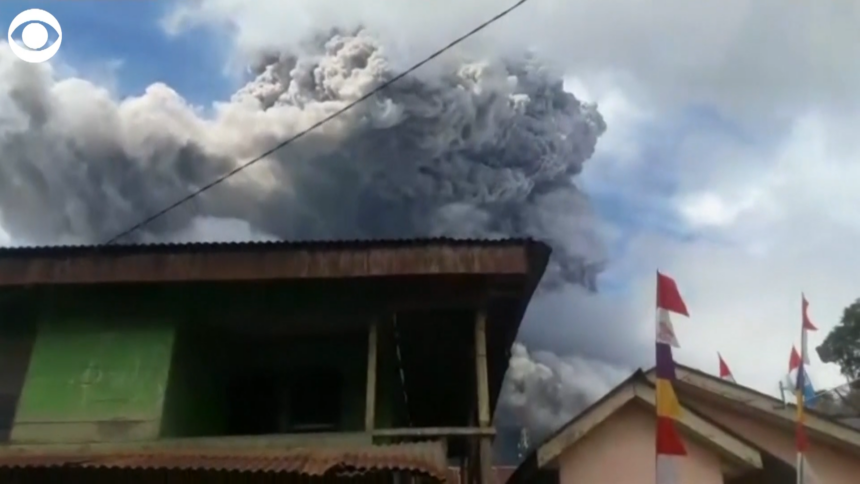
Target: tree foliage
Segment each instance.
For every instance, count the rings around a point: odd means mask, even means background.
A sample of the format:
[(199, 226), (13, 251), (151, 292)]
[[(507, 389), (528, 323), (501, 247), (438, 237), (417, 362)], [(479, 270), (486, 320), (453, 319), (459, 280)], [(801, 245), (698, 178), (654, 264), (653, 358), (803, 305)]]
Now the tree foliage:
[(841, 373), (851, 381), (860, 380), (860, 298), (844, 309), (843, 315), (839, 324), (830, 331), (822, 345), (816, 349), (822, 361), (835, 363), (840, 366)]

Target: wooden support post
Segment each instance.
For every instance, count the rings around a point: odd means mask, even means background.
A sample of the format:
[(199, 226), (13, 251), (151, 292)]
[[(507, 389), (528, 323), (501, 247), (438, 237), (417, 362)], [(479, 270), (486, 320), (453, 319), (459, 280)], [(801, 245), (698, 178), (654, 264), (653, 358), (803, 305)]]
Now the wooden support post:
[[(490, 428), (490, 411), (488, 377), (486, 342), (486, 313), (483, 309), (477, 312), (475, 324), (475, 348), (476, 380), (478, 403), (478, 422), (480, 428)], [(484, 436), (479, 439), (479, 484), (495, 484), (492, 469), (492, 454), (491, 450), (492, 436)]]
[(472, 437), (488, 436), (491, 437), (495, 435), (495, 429), (489, 428), (465, 427), (441, 427), (419, 428), (410, 427), (412, 428), (400, 428), (380, 429), (373, 431), (373, 436), (386, 437), (403, 437), (426, 438)]
[(376, 391), (377, 367), (377, 348), (378, 326), (377, 321), (375, 318), (371, 323), (369, 331), (366, 389), (365, 428), (367, 432), (373, 431), (375, 427)]

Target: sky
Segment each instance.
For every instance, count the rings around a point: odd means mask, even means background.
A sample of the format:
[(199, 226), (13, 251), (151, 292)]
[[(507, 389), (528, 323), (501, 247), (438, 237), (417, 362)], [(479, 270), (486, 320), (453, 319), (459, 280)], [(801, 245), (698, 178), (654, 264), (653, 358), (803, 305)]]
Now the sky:
[[(599, 276), (599, 295), (557, 294), (554, 307), (591, 315), (562, 328), (542, 326), (540, 312), (529, 317), (550, 339), (581, 337), (579, 327), (602, 328), (605, 341), (628, 339), (641, 346), (653, 336), (655, 270), (675, 277), (692, 315), (674, 320), (681, 348), (675, 355), (678, 362), (716, 373), (718, 351), (725, 357), (738, 382), (773, 395), (786, 371), (791, 345), (799, 343), (801, 292), (809, 299), (811, 316), (821, 330), (810, 335), (810, 348), (818, 345), (838, 321), (844, 308), (860, 296), (860, 261), (855, 248), (860, 232), (860, 143), (852, 128), (860, 121), (859, 3), (846, 1), (808, 2), (773, 0), (742, 2), (669, 0), (656, 4), (631, 0), (530, 0), (528, 5), (482, 34), (483, 41), (500, 49), (527, 42), (564, 72), (565, 88), (583, 100), (596, 103), (608, 126), (577, 182), (592, 202), (607, 248), (607, 269)], [(63, 27), (63, 45), (53, 63), (60, 75), (82, 77), (107, 88), (116, 99), (139, 94), (155, 82), (165, 83), (203, 111), (231, 95), (247, 76), (236, 61), (249, 52), (295, 42), (322, 16), (349, 18), (357, 11), (375, 11), (374, 23), (391, 38), (407, 46), (406, 59), (428, 53), (507, 6), (503, 0), (450, 0), (455, 9), (398, 1), (360, 0), (348, 5), (327, 0), (286, 2), (229, 0), (165, 1), (8, 1), (0, 2), (0, 19), (7, 23), (23, 8), (44, 8), (55, 15)], [(835, 365), (824, 365), (813, 353), (810, 374), (819, 388), (843, 383)], [(0, 229), (0, 243), (17, 244), (16, 235)]]

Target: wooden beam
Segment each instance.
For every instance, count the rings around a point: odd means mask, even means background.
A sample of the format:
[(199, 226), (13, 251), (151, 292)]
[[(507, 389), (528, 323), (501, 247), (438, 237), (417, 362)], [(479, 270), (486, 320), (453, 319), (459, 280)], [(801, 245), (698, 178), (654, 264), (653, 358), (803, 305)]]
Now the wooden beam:
[(0, 447), (0, 457), (35, 455), (43, 455), (53, 452), (63, 455), (82, 453), (115, 452), (132, 453), (136, 451), (153, 451), (218, 450), (232, 451), (251, 450), (259, 450), (264, 451), (289, 449), (299, 447), (342, 447), (367, 446), (372, 445), (372, 436), (364, 432), (287, 434), (258, 436), (228, 436), (170, 438), (147, 441), (102, 442), (80, 443), (54, 443), (22, 444), (6, 443)]
[(368, 340), (368, 353), (367, 368), (366, 391), (365, 424), (365, 430), (369, 432), (373, 431), (375, 427), (375, 418), (377, 381), (378, 329), (378, 321), (374, 318), (370, 326)]
[[(475, 323), (475, 334), (474, 338), (475, 346), (476, 381), (478, 402), (478, 426), (484, 428), (490, 426), (490, 409), (486, 341), (486, 311), (482, 309), (477, 312)], [(492, 466), (492, 437), (481, 437), (479, 445), (480, 484), (495, 484)]]
[(495, 428), (457, 427), (432, 427), (428, 428), (409, 428), (379, 429), (372, 431), (373, 437), (474, 437), (495, 436), (496, 432)]

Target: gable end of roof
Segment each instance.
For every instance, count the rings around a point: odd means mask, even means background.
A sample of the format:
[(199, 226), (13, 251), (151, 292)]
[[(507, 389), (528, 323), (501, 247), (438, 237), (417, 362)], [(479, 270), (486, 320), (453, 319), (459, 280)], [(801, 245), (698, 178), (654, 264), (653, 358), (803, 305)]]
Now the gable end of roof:
[[(573, 419), (536, 449), (536, 468), (543, 468), (551, 464), (567, 449), (574, 445), (583, 438), (592, 430), (610, 417), (630, 401), (639, 401), (653, 408), (656, 408), (656, 392), (641, 369), (603, 398)], [(721, 455), (732, 463), (747, 469), (760, 469), (762, 465), (762, 458), (759, 450), (744, 442), (711, 423), (704, 418), (690, 411), (682, 406), (682, 415), (679, 421), (681, 428), (695, 437), (706, 445), (713, 448)]]

